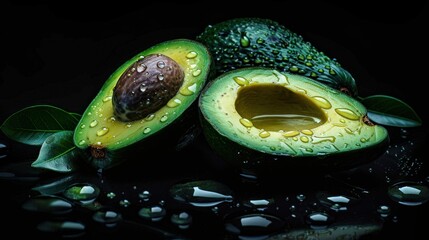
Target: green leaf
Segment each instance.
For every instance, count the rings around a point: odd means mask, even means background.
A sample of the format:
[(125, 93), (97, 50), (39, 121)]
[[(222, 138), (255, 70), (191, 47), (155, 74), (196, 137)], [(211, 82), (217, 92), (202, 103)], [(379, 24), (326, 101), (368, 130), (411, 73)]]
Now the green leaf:
[(66, 130), (74, 130), (79, 120), (75, 117), (77, 116), (56, 107), (48, 105), (35, 105), (23, 109), (13, 114), (7, 118), (0, 128), (6, 136), (14, 140), (25, 144), (34, 145), (41, 145), (47, 137), (54, 133)]
[(40, 150), (38, 158), (33, 162), (31, 166), (36, 168), (40, 168), (47, 169), (58, 172), (71, 172), (77, 169), (79, 160), (81, 160), (82, 150), (78, 148), (74, 145), (73, 138), (73, 131), (63, 131), (52, 134), (48, 137), (43, 144)]
[(372, 121), (382, 125), (398, 127), (417, 127), (422, 125), (422, 120), (412, 108), (412, 107), (400, 100), (396, 98), (390, 96), (382, 95), (375, 95), (367, 97), (361, 99), (362, 102), (366, 107), (368, 111), (368, 118)]

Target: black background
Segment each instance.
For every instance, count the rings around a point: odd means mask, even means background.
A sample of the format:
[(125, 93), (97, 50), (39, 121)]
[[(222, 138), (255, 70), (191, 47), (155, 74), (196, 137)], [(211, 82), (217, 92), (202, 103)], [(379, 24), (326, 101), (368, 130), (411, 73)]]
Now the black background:
[(428, 31), (429, 14), (427, 1), (411, 4), (401, 1), (378, 5), (357, 1), (338, 3), (331, 1), (287, 1), (281, 2), (256, 0), (255, 3), (243, 1), (234, 6), (225, 2), (172, 2), (164, 1), (135, 3), (122, 1), (112, 3), (101, 1), (90, 4), (86, 2), (54, 1), (41, 4), (19, 3), (2, 3), (0, 18), (1, 25), (0, 112), (0, 122), (4, 121), (10, 114), (25, 107), (38, 104), (50, 104), (72, 112), (82, 113), (110, 74), (127, 59), (150, 46), (163, 41), (176, 38), (193, 38), (204, 30), (205, 26), (236, 17), (255, 17), (270, 18), (284, 25), (302, 36), (327, 55), (338, 60), (356, 79), (360, 97), (383, 94), (399, 98), (414, 108), (426, 124), (429, 120), (426, 114), (428, 98), (426, 83), (429, 75), (428, 62)]

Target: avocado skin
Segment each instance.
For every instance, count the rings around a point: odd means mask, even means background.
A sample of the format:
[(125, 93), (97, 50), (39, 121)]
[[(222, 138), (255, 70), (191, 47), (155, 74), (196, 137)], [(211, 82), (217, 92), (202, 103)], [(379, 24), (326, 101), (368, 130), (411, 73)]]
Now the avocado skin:
[(205, 45), (210, 51), (215, 62), (215, 68), (217, 76), (228, 71), (245, 67), (257, 66), (264, 67), (273, 68), (283, 72), (288, 72), (309, 77), (324, 84), (347, 93), (353, 97), (358, 96), (357, 87), (354, 79), (348, 71), (341, 67), (337, 61), (328, 57), (324, 53), (317, 50), (310, 42), (306, 42), (301, 36), (291, 31), (284, 26), (270, 19), (254, 18), (236, 18), (208, 26), (196, 39)]
[(268, 154), (245, 147), (219, 134), (200, 112), (199, 117), (203, 131), (204, 136), (209, 146), (213, 151), (215, 161), (222, 161), (234, 171), (241, 172), (250, 172), (258, 177), (269, 178), (279, 176), (284, 176), (285, 174), (294, 175), (322, 174), (336, 172), (350, 169), (373, 161), (383, 154), (386, 150), (390, 142), (390, 138), (386, 137), (383, 141), (376, 145), (371, 146), (364, 149), (338, 153), (322, 156), (305, 156), (297, 157), (286, 155), (278, 155)]

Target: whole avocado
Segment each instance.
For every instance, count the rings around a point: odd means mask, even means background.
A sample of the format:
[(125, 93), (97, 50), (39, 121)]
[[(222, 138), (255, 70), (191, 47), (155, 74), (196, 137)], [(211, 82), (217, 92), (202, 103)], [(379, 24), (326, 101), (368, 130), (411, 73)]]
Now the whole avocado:
[(334, 59), (332, 59), (316, 49), (311, 43), (306, 41), (299, 35), (291, 31), (284, 26), (275, 21), (269, 19), (255, 18), (237, 18), (224, 21), (213, 25), (209, 25), (196, 39), (205, 45), (210, 51), (215, 62), (216, 76), (234, 69), (255, 66), (273, 68), (282, 72), (286, 72), (305, 76), (348, 94), (353, 97), (358, 96), (357, 87), (354, 79), (348, 71), (341, 67), (339, 63)]

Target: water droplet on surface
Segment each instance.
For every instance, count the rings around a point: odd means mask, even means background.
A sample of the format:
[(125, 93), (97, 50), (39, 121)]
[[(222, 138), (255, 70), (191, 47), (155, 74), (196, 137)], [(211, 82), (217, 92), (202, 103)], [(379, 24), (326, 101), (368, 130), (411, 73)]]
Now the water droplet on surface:
[(83, 129), (87, 126), (85, 124), (81, 124), (80, 128)]
[(165, 77), (164, 76), (163, 74), (159, 74), (157, 77), (158, 80), (163, 81)]
[(195, 83), (187, 87), (182, 87), (179, 91), (179, 93), (185, 96), (188, 96), (193, 95), (196, 91), (197, 84)]
[(157, 63), (157, 67), (161, 69), (162, 69), (166, 66), (165, 63), (166, 62), (160, 61), (158, 62)]
[(261, 131), (259, 134), (260, 137), (262, 138), (266, 138), (270, 136), (271, 134), (267, 131)]
[(104, 103), (110, 101), (112, 98), (112, 96), (108, 96), (104, 98), (103, 101)]
[(116, 194), (114, 192), (110, 192), (106, 194), (107, 198), (112, 199), (116, 197)]
[(313, 135), (313, 132), (311, 130), (305, 129), (300, 131), (302, 132), (302, 133), (309, 136)]
[(193, 71), (192, 74), (193, 77), (196, 77), (200, 75), (202, 71), (199, 69), (197, 69)]
[(253, 123), (249, 120), (245, 118), (242, 118), (239, 120), (242, 125), (247, 128), (253, 127)]
[(81, 146), (85, 144), (87, 142), (84, 140), (80, 140), (78, 144)]
[(259, 210), (263, 210), (267, 208), (269, 207), (267, 206), (274, 204), (274, 199), (270, 198), (271, 199), (252, 199), (244, 201), (243, 204), (245, 206), (258, 209)]
[(170, 219), (172, 223), (176, 225), (181, 229), (187, 229), (189, 228), (191, 223), (192, 223), (192, 216), (190, 215), (186, 212), (180, 212), (182, 213), (174, 214), (172, 215)]
[(166, 122), (168, 120), (168, 116), (166, 115), (165, 115), (160, 118), (160, 122)]
[(104, 127), (102, 128), (96, 132), (96, 135), (100, 137), (101, 136), (102, 136), (106, 135), (109, 131), (110, 130), (106, 127)]
[(292, 131), (287, 131), (283, 133), (283, 136), (286, 137), (294, 137), (300, 134), (299, 131), (291, 130)]
[(91, 184), (85, 183), (77, 183), (70, 186), (63, 191), (63, 194), (67, 199), (72, 200), (79, 201), (84, 204), (90, 203), (92, 202), (98, 197), (100, 190), (97, 186)]
[(241, 86), (245, 86), (249, 84), (249, 81), (245, 78), (240, 76), (237, 76), (233, 77), (233, 79), (237, 84)]
[(249, 47), (250, 43), (250, 41), (248, 37), (246, 36), (242, 36), (240, 40), (240, 45), (245, 48), (248, 47)]
[(151, 128), (147, 127), (145, 129), (144, 127), (143, 133), (146, 134), (150, 133), (151, 132)]
[(149, 114), (145, 119), (145, 121), (150, 121), (154, 119), (155, 118), (155, 114)]
[(146, 86), (142, 84), (141, 86), (140, 84), (140, 91), (144, 93), (147, 89), (147, 86)]
[(173, 185), (170, 190), (171, 196), (176, 200), (190, 204), (194, 206), (201, 207), (211, 207), (215, 206), (224, 202), (230, 202), (233, 200), (232, 191), (230, 188), (223, 184), (215, 181), (209, 180), (205, 180), (201, 181), (196, 181), (180, 184)]
[(186, 55), (186, 58), (191, 59), (192, 59), (198, 56), (197, 52), (191, 51)]
[(142, 199), (144, 201), (148, 201), (151, 195), (152, 194), (148, 191), (147, 190), (143, 191), (138, 195), (140, 199)]
[(137, 66), (137, 72), (139, 73), (144, 72), (147, 68), (147, 66), (145, 64), (141, 63)]
[(303, 201), (306, 199), (306, 196), (302, 194), (299, 194), (296, 196), (297, 200), (298, 200), (302, 202)]
[(63, 214), (71, 212), (73, 207), (71, 203), (63, 199), (57, 197), (51, 196), (38, 196), (40, 197), (35, 197), (28, 200), (23, 203), (22, 208), (28, 211), (44, 213), (55, 214)]
[(119, 204), (122, 208), (123, 207), (127, 208), (128, 207), (132, 204), (131, 203), (129, 200), (125, 199), (121, 200), (120, 199)]
[(46, 233), (57, 234), (61, 237), (64, 238), (75, 238), (83, 236), (85, 233), (85, 226), (83, 223), (72, 221), (43, 221), (37, 225), (37, 229), (42, 232)]
[(97, 126), (98, 125), (98, 121), (97, 120), (93, 120), (90, 124), (90, 127), (93, 128)]
[(119, 213), (115, 211), (111, 210), (107, 210), (103, 209), (104, 210), (99, 210), (93, 214), (92, 219), (96, 222), (104, 224), (107, 227), (111, 228), (117, 226), (117, 225), (122, 219), (122, 215)]
[(329, 215), (327, 213), (319, 212), (315, 212), (310, 214), (306, 217), (306, 221), (312, 229), (323, 229), (327, 227), (333, 222), (333, 218)]
[(346, 108), (336, 108), (335, 111), (337, 114), (347, 119), (352, 120), (358, 120), (360, 117), (355, 113), (351, 110)]
[(178, 106), (183, 102), (179, 99), (175, 98), (170, 100), (169, 101), (167, 104), (168, 107), (173, 108)]
[(301, 142), (306, 143), (310, 142), (309, 141), (309, 138), (305, 136), (301, 136), (300, 138)]
[(261, 236), (268, 235), (274, 233), (283, 229), (286, 223), (281, 219), (277, 217), (272, 215), (255, 213), (250, 214), (246, 214), (239, 216), (227, 218), (225, 224), (225, 229), (226, 231), (235, 235), (240, 235), (239, 239), (246, 236)]
[(157, 205), (156, 206), (146, 207), (141, 208), (138, 213), (139, 216), (144, 219), (151, 220), (152, 222), (156, 222), (162, 220), (166, 214), (166, 210), (162, 207)]
[(388, 188), (388, 194), (391, 199), (403, 205), (410, 206), (414, 206), (423, 204), (429, 200), (429, 188), (426, 186), (418, 183), (412, 182), (399, 182), (394, 184)]
[(389, 216), (391, 212), (391, 210), (389, 206), (385, 205), (381, 205), (377, 208), (377, 212), (381, 215), (380, 216), (384, 218)]
[(315, 195), (321, 204), (337, 212), (340, 211), (344, 211), (348, 210), (349, 206), (357, 202), (359, 200), (356, 198), (344, 195), (331, 194), (324, 192), (319, 192)]

